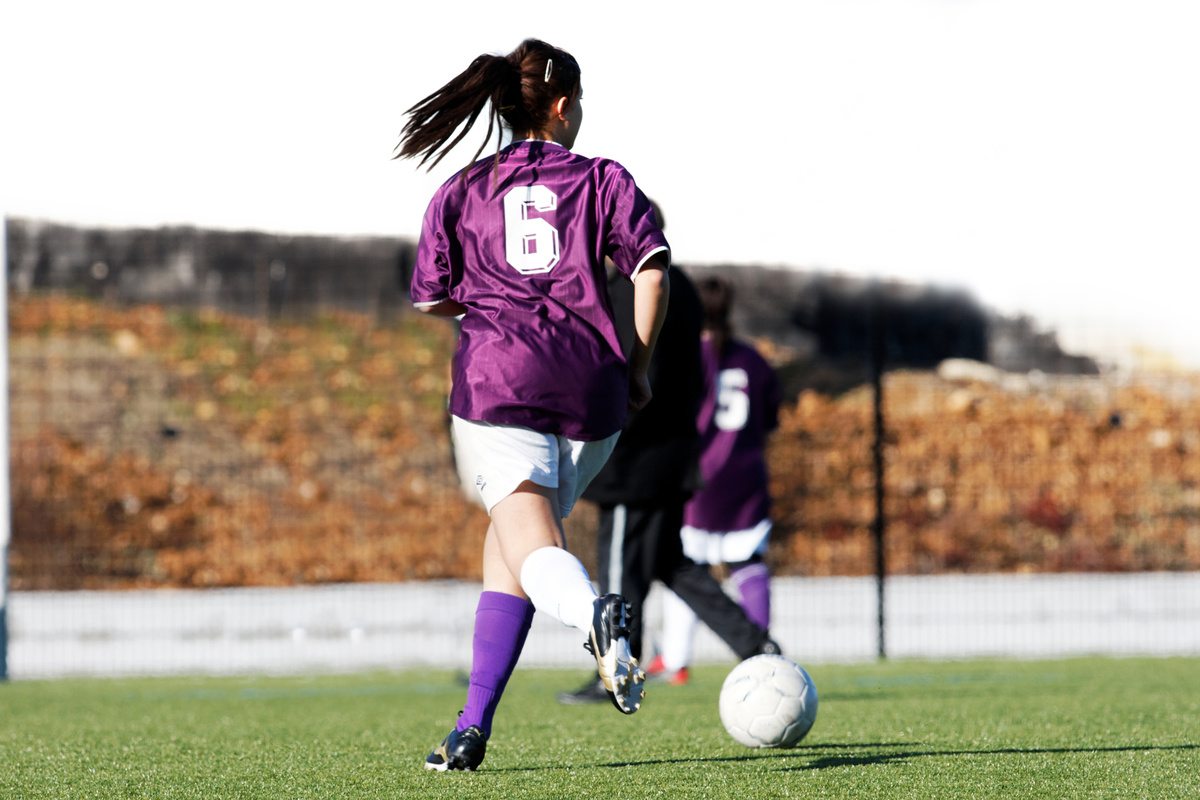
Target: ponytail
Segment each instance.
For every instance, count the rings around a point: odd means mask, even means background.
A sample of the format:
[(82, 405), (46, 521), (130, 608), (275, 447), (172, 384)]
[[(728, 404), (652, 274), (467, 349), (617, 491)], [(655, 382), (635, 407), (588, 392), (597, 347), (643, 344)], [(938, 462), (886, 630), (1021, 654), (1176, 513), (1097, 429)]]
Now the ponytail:
[[(476, 161), (496, 129), (505, 126), (518, 133), (539, 133), (547, 127), (551, 104), (560, 97), (577, 98), (580, 79), (579, 65), (570, 54), (536, 39), (528, 39), (507, 56), (488, 54), (478, 56), (465, 71), (406, 111), (409, 118), (402, 131), (395, 158), (421, 157), (418, 165), (432, 170), (467, 134), (489, 104), (487, 133), (471, 161)], [(500, 148), (497, 142), (497, 165)]]

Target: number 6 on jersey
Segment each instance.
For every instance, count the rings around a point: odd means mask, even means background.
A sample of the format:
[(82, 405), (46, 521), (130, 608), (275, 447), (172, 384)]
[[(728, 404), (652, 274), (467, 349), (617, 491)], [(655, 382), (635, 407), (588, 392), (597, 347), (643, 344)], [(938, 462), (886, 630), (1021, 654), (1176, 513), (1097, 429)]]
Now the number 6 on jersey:
[(504, 204), (506, 259), (510, 265), (523, 275), (549, 272), (559, 262), (559, 232), (545, 218), (528, 216), (531, 210), (542, 212), (556, 210), (558, 197), (544, 185), (515, 187), (505, 194)]

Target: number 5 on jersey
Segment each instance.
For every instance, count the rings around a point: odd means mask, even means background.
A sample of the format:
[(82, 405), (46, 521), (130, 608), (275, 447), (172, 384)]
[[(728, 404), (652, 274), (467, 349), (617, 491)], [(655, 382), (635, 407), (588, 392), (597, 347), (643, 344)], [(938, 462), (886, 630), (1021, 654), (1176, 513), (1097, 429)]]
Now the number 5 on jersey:
[(717, 407), (714, 418), (717, 428), (726, 431), (738, 431), (745, 427), (749, 418), (750, 400), (747, 390), (749, 380), (747, 372), (740, 368), (732, 368), (719, 371), (718, 381)]
[(555, 210), (557, 206), (557, 196), (544, 185), (513, 187), (504, 197), (504, 209), (506, 256), (508, 263), (522, 274), (533, 274), (549, 272), (558, 262), (560, 257), (558, 231), (545, 218), (528, 216), (531, 211), (544, 212)]

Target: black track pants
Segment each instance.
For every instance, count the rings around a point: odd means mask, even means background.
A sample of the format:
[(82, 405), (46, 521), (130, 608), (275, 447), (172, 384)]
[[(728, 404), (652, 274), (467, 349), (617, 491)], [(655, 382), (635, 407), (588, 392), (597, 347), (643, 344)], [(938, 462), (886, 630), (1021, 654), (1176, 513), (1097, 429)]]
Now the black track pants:
[(645, 599), (654, 580), (659, 580), (686, 602), (704, 623), (742, 659), (758, 654), (768, 639), (768, 633), (750, 621), (739, 605), (725, 593), (706, 565), (700, 565), (684, 555), (680, 536), (684, 499), (657, 505), (601, 505), (597, 535), (598, 577), (601, 593), (622, 593), (631, 606), (633, 617), (631, 648), (635, 657), (641, 658)]

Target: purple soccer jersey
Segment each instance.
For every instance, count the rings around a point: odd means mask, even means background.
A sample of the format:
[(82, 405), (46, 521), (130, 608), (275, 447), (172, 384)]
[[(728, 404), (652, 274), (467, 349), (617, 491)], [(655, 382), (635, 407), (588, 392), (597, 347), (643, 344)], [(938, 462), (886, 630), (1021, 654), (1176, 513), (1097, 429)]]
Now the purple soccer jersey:
[(698, 416), (702, 447), (701, 468), (704, 486), (685, 506), (685, 525), (713, 533), (748, 530), (769, 516), (770, 501), (765, 455), (765, 438), (777, 426), (781, 391), (775, 372), (753, 347), (735, 340), (728, 342), (724, 356), (719, 359), (708, 340), (702, 342), (702, 357), (708, 390)]
[(627, 367), (615, 328), (606, 285), (605, 258), (610, 257), (619, 271), (632, 278), (650, 256), (670, 250), (649, 202), (622, 165), (607, 159), (582, 157), (553, 142), (531, 140), (513, 143), (500, 152), (498, 172), (493, 176), (493, 158), (482, 159), (471, 168), (465, 186), (457, 175), (436, 191), (424, 218), (411, 287), (412, 302), (419, 307), (451, 299), (467, 307), (454, 360), (449, 411), (463, 419), (517, 425), (582, 441), (598, 441), (620, 430), (625, 424), (628, 399)]

